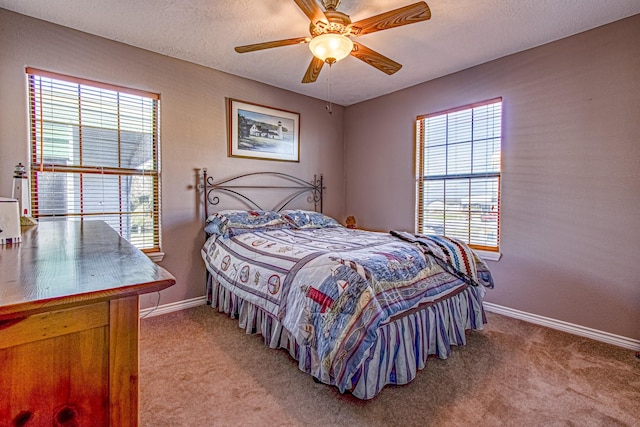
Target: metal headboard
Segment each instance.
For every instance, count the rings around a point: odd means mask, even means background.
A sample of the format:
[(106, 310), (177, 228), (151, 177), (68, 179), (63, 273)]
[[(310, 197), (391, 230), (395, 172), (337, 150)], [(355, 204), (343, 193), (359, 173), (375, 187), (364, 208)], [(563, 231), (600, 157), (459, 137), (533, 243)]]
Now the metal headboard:
[[(307, 202), (314, 204), (314, 210), (323, 212), (323, 194), (325, 187), (323, 181), (323, 175), (314, 175), (313, 180), (309, 182), (297, 177), (288, 174), (277, 172), (258, 172), (243, 174), (219, 181), (214, 181), (213, 177), (207, 174), (207, 169), (203, 168), (204, 188), (204, 206), (205, 218), (209, 217), (209, 206), (214, 206), (220, 203), (220, 198), (214, 193), (219, 192), (228, 193), (240, 199), (252, 209), (281, 211), (301, 195), (308, 194)], [(273, 207), (263, 208), (246, 194), (244, 190), (254, 190), (257, 189), (269, 189), (290, 190), (290, 194), (286, 196), (279, 204)], [(251, 181), (255, 182), (260, 180), (260, 177), (274, 177), (281, 181), (283, 185), (252, 185)], [(243, 184), (243, 182), (249, 182), (249, 184)]]

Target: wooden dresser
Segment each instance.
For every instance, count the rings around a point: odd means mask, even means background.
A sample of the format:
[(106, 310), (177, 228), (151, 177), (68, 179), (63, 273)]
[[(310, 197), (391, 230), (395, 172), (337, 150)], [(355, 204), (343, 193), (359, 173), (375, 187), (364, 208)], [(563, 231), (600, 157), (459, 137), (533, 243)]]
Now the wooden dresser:
[(122, 238), (103, 221), (70, 222), (44, 222), (24, 230), (22, 243), (0, 247), (0, 426), (134, 426), (138, 424), (138, 359), (139, 295), (160, 290), (175, 284), (175, 278)]

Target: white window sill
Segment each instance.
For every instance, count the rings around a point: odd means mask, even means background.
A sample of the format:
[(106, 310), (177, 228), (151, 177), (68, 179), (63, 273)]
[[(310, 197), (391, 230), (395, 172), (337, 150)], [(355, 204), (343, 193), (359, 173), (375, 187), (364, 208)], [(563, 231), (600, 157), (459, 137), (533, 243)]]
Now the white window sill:
[(474, 252), (478, 254), (483, 260), (497, 261), (501, 258), (501, 254), (502, 253), (498, 252), (479, 250), (474, 249)]
[(152, 261), (157, 263), (162, 261), (165, 255), (165, 253), (163, 252), (152, 252), (150, 253), (146, 253), (146, 254)]

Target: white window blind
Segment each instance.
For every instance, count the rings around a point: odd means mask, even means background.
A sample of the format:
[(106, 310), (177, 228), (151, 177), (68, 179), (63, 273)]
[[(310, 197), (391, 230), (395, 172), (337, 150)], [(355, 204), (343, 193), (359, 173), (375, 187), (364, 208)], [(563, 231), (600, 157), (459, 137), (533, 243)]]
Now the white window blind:
[(476, 249), (499, 251), (500, 228), (501, 130), (502, 99), (498, 98), (451, 110), (418, 117), (416, 122), (417, 220), (417, 233), (436, 233), (460, 239)]
[(31, 184), (32, 214), (38, 219), (64, 218), (70, 220), (103, 220), (138, 248), (151, 252), (160, 250), (160, 226), (159, 133), (158, 129), (159, 109), (159, 95), (27, 68), (30, 103), (31, 142)]

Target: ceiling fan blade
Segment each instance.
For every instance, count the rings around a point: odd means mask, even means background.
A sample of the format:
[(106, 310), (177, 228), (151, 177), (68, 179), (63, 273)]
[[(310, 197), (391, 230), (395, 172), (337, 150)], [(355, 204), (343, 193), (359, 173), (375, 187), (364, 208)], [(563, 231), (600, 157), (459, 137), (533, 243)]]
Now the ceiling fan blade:
[(355, 57), (372, 66), (389, 75), (393, 74), (399, 70), (402, 66), (402, 65), (386, 57), (379, 53), (374, 51), (359, 43), (354, 42), (354, 47), (350, 54), (350, 55)]
[(248, 45), (243, 46), (235, 47), (235, 51), (239, 53), (243, 53), (266, 49), (297, 44), (307, 43), (310, 39), (307, 37), (301, 37), (297, 38), (266, 42)]
[(355, 22), (350, 25), (351, 33), (355, 35), (361, 35), (414, 23), (430, 19), (431, 15), (430, 9), (426, 2), (422, 1), (400, 8), (396, 9)]
[(315, 0), (293, 0), (298, 6), (310, 20), (312, 24), (316, 24), (318, 21), (322, 21), (328, 23), (328, 21), (324, 13), (320, 8)]
[(325, 62), (314, 56), (302, 80), (302, 83), (310, 83), (315, 82)]

